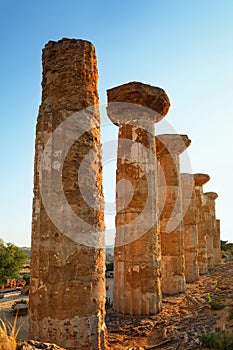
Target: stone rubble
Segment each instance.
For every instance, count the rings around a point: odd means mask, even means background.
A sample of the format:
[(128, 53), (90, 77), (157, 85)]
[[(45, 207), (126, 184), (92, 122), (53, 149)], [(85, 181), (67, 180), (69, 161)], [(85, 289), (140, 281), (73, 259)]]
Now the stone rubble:
[(35, 341), (31, 340), (29, 341), (21, 340), (17, 340), (17, 345), (16, 350), (34, 350), (38, 349), (51, 350), (65, 350), (67, 349), (58, 346), (54, 344), (48, 343), (42, 343)]

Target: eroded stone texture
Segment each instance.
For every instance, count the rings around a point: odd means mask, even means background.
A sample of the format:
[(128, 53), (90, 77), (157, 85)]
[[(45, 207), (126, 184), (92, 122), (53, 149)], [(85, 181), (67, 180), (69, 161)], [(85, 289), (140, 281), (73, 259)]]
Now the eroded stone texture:
[(198, 258), (199, 274), (205, 274), (209, 271), (208, 270), (207, 245), (206, 234), (204, 219), (203, 204), (203, 185), (209, 181), (210, 179), (209, 175), (205, 174), (194, 174), (195, 191), (197, 204), (197, 212), (196, 216), (197, 218), (198, 240)]
[(218, 218), (216, 221), (216, 239), (215, 237), (213, 241), (214, 249), (214, 255), (216, 260), (216, 264), (217, 264), (221, 263), (222, 259), (221, 248), (221, 242), (220, 238), (221, 234), (221, 222)]
[[(214, 268), (219, 262), (220, 239), (216, 220), (216, 216), (215, 201), (218, 197), (217, 193), (213, 192), (206, 192), (203, 197), (207, 197), (208, 208), (209, 218), (207, 228), (208, 226), (207, 233), (207, 250), (209, 265), (209, 269)], [(209, 245), (208, 243), (209, 240)]]
[(197, 207), (195, 191), (194, 182), (194, 178), (193, 174), (181, 173), (182, 195), (183, 222), (184, 247), (185, 265), (185, 278), (187, 283), (192, 283), (198, 281), (199, 277), (198, 256), (198, 239), (197, 222), (196, 215)]
[(155, 136), (157, 157), (160, 165), (158, 174), (158, 190), (160, 217), (161, 250), (162, 258), (162, 266), (161, 270), (162, 276), (162, 293), (172, 295), (185, 291), (184, 245), (184, 239), (183, 232), (181, 187), (180, 170), (180, 162), (179, 157), (182, 152), (184, 152), (191, 142), (187, 135), (167, 134)]
[(117, 186), (116, 209), (116, 231), (114, 257), (114, 310), (123, 314), (138, 315), (146, 315), (155, 314), (161, 310), (161, 295), (160, 266), (161, 260), (160, 241), (157, 223), (157, 202), (156, 198), (157, 188), (157, 163), (155, 155), (154, 128), (154, 122), (159, 120), (167, 113), (170, 103), (164, 90), (137, 82), (133, 82), (108, 90), (108, 114), (113, 123), (119, 126), (118, 141), (118, 153), (116, 178)]
[[(102, 248), (104, 225), (100, 138), (99, 122), (100, 122), (98, 107), (85, 113), (77, 114), (74, 119), (69, 118), (74, 112), (78, 112), (90, 106), (98, 106), (97, 79), (97, 67), (95, 50), (90, 41), (63, 39), (57, 42), (50, 41), (43, 50), (43, 63), (42, 100), (37, 121), (36, 136), (33, 213), (32, 226), (32, 250), (30, 308), (30, 337), (35, 340), (55, 343), (69, 350), (86, 349), (105, 349), (105, 252)], [(47, 149), (44, 159), (41, 157), (46, 145)], [(46, 144), (51, 136), (51, 142)], [(45, 161), (40, 165), (40, 159)]]

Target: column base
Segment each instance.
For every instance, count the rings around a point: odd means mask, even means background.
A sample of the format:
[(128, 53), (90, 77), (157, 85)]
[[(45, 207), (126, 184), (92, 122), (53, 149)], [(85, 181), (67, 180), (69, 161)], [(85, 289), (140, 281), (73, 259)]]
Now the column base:
[(71, 319), (60, 320), (58, 319), (54, 319), (50, 317), (46, 317), (40, 320), (31, 320), (30, 325), (30, 338), (42, 342), (51, 342), (68, 350), (75, 350), (79, 349), (92, 350), (104, 350), (107, 348), (105, 343), (106, 329), (105, 323), (102, 322), (100, 315), (94, 315), (87, 317), (80, 317), (76, 316)]

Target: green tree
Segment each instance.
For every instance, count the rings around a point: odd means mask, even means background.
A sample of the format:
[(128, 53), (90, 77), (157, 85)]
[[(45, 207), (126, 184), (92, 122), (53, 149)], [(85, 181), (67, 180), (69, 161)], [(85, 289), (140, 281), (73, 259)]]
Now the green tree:
[(114, 267), (114, 263), (112, 262), (110, 262), (106, 264), (106, 271), (113, 271)]
[(28, 257), (26, 253), (18, 247), (12, 243), (5, 243), (1, 238), (0, 241), (0, 286), (4, 284), (6, 279), (20, 278), (20, 271), (23, 267), (25, 262), (27, 261)]

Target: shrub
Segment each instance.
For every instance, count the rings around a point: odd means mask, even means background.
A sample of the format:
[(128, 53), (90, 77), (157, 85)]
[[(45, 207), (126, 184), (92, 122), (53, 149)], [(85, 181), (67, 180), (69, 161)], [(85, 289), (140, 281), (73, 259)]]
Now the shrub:
[(24, 299), (22, 299), (18, 301), (15, 301), (13, 305), (10, 307), (13, 309), (15, 309), (16, 305), (21, 304), (23, 304), (28, 305), (28, 301)]
[(202, 346), (208, 348), (218, 349), (223, 350), (232, 350), (233, 348), (233, 335), (223, 330), (223, 331), (219, 333), (215, 332), (202, 334), (199, 336), (200, 341)]
[(219, 337), (217, 333), (206, 333), (201, 335), (200, 334), (199, 338), (202, 346), (206, 347), (209, 348), (207, 347), (213, 348), (217, 348), (215, 347), (218, 341), (218, 337)]
[(212, 300), (208, 302), (208, 303), (213, 310), (218, 310), (223, 309), (224, 306), (218, 302)]

